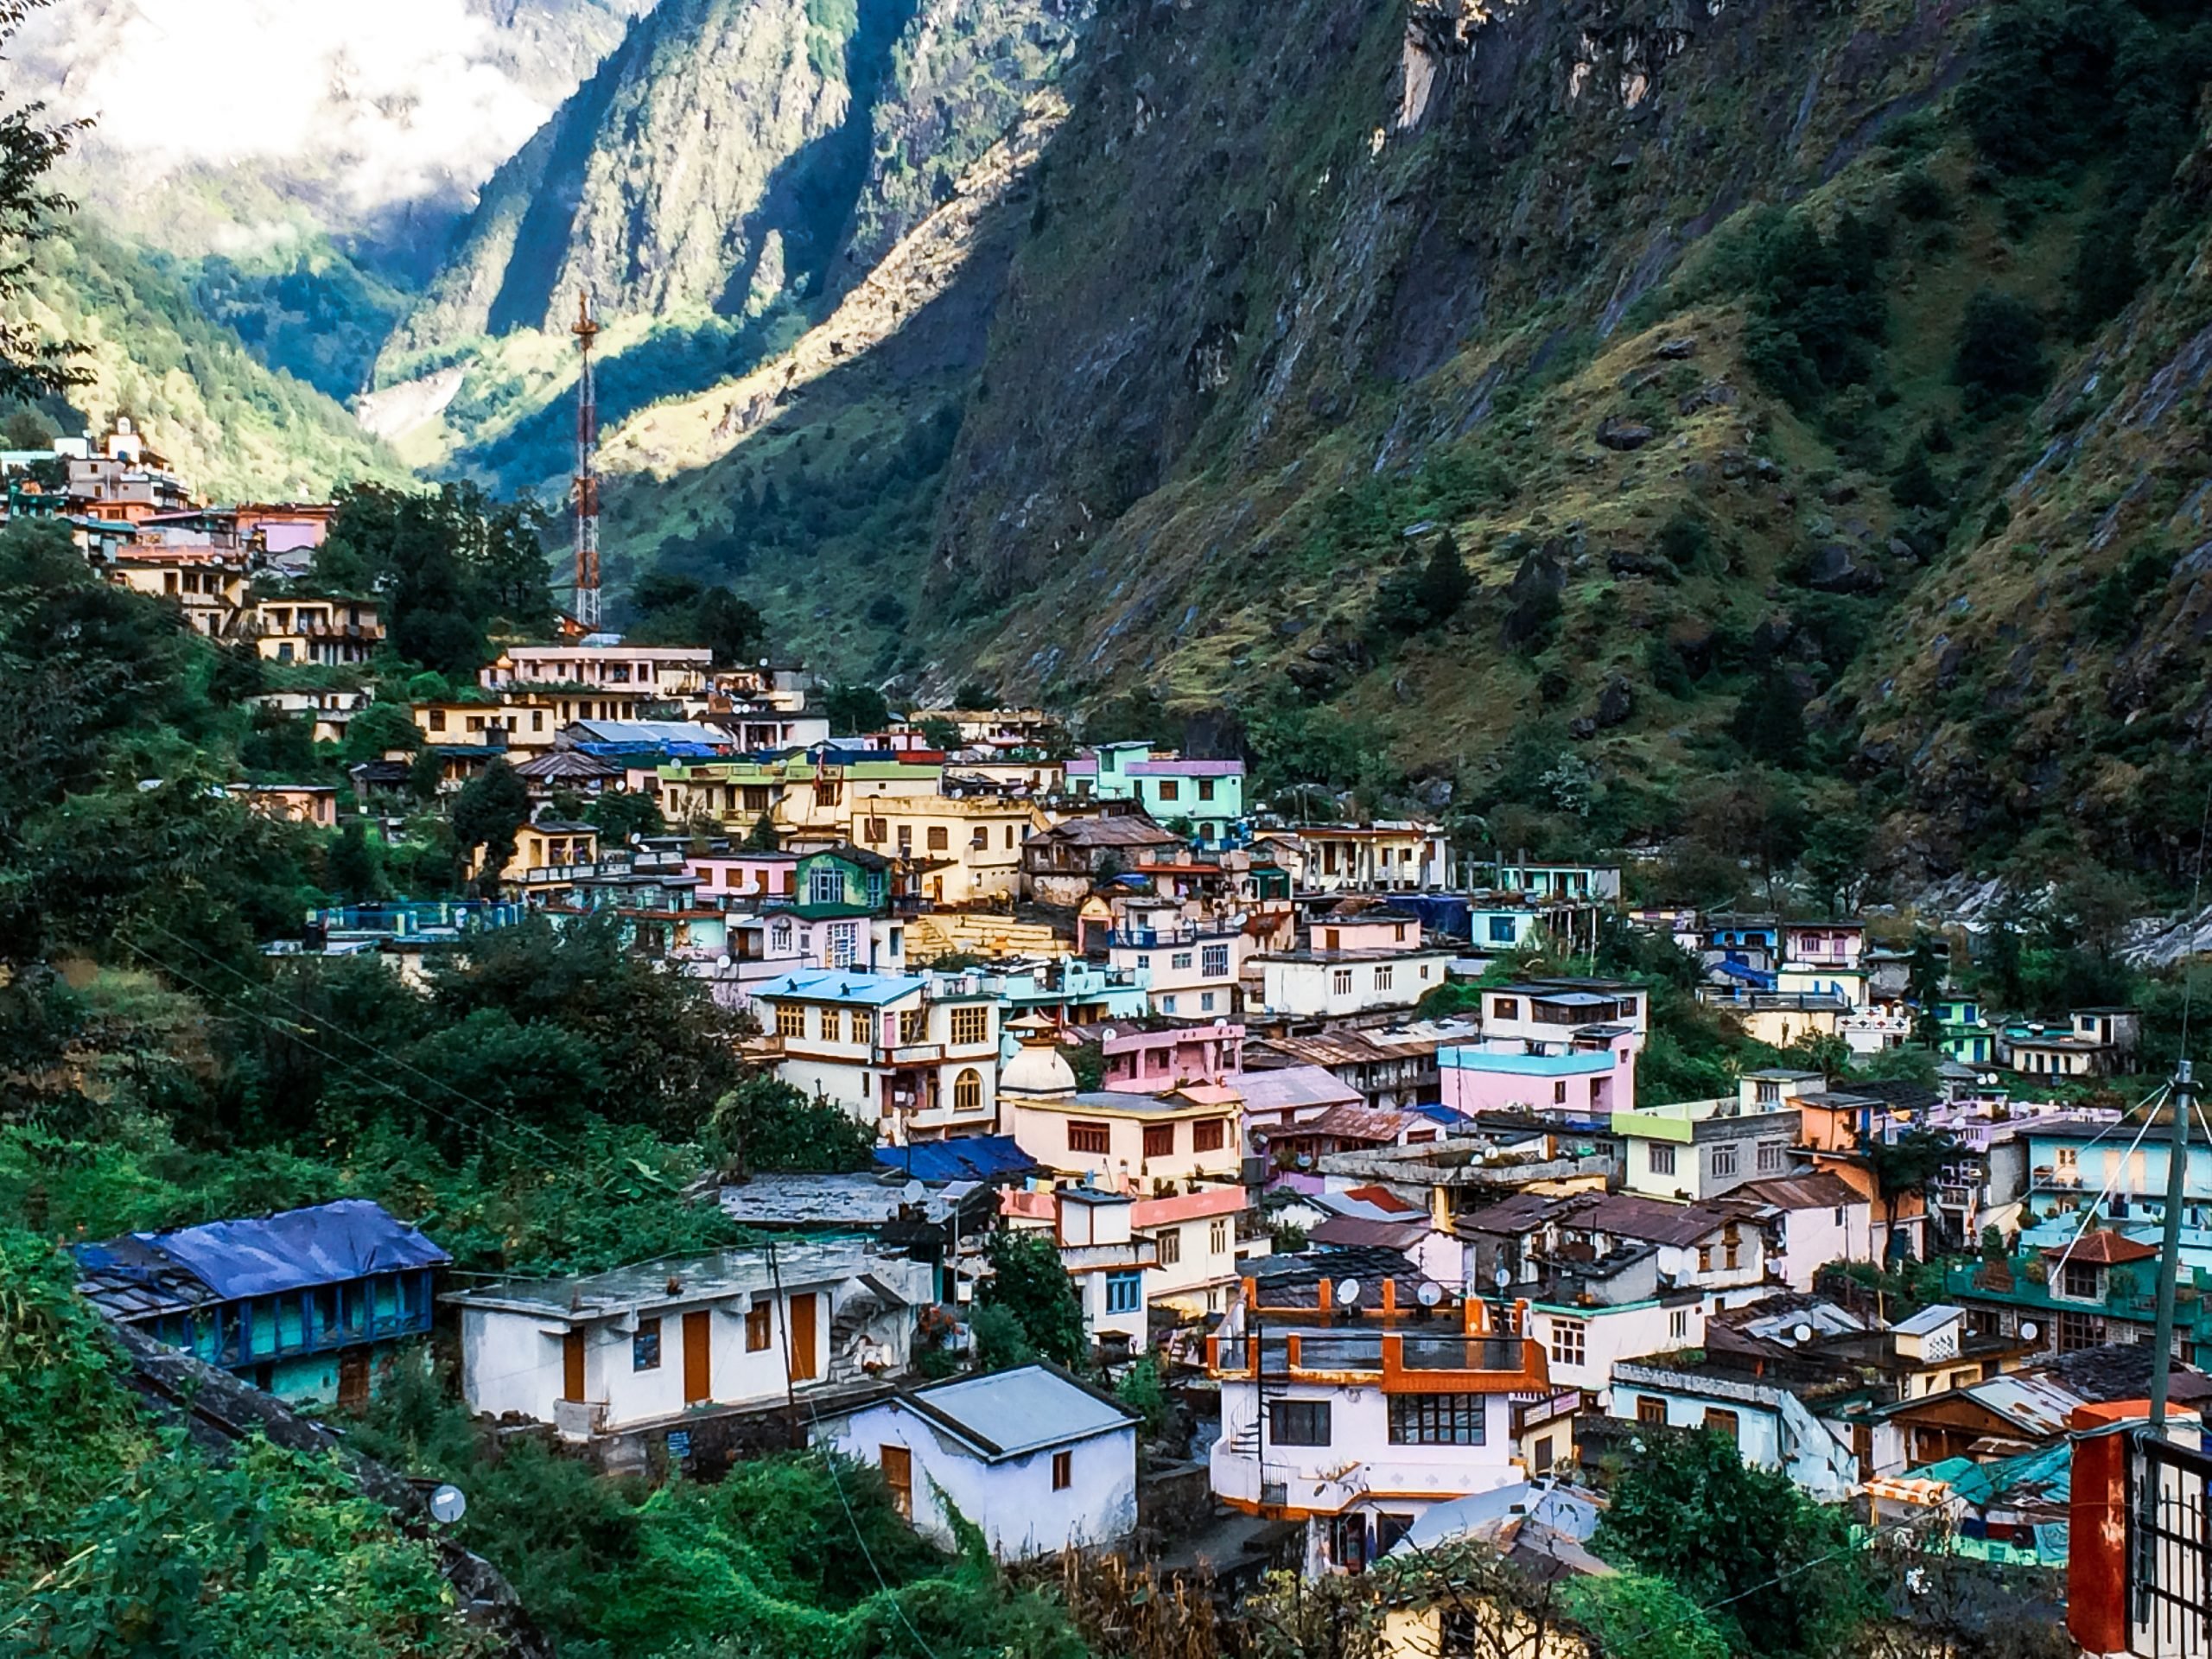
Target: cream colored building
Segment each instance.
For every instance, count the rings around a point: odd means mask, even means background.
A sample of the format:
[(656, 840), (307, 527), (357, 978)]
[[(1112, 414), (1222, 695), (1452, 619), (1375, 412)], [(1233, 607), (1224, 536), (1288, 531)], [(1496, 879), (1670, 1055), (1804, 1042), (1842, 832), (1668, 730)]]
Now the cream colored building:
[(853, 804), (849, 823), (849, 839), (869, 850), (918, 866), (921, 895), (938, 904), (960, 905), (1014, 899), (1020, 891), (1022, 844), (1030, 835), (1050, 826), (1046, 816), (1029, 804), (995, 798), (964, 798), (914, 795), (902, 798), (881, 797)]
[(1155, 1194), (1188, 1182), (1236, 1182), (1242, 1177), (1242, 1094), (1225, 1084), (1195, 1084), (1160, 1095), (1081, 1090), (1054, 1038), (1039, 1022), (1024, 1028), (1024, 1047), (1006, 1064), (998, 1085), (1001, 1123), (1027, 1154), (1058, 1176), (1074, 1180), (1087, 1178), (1110, 1190)]

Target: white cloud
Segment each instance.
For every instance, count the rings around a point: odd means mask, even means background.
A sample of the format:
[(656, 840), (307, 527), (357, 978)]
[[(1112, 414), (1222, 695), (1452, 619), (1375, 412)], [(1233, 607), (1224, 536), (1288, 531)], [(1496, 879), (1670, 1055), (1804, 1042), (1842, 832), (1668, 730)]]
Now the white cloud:
[(497, 26), (464, 0), (65, 0), (36, 17), (13, 48), (8, 78), (16, 96), (44, 98), (59, 112), (97, 118), (86, 155), (128, 162), (141, 178), (162, 179), (189, 166), (241, 167), (276, 182), (308, 183), (357, 212), (472, 190), (535, 130), (573, 84), (572, 73), (530, 58), (544, 55), (537, 41)]

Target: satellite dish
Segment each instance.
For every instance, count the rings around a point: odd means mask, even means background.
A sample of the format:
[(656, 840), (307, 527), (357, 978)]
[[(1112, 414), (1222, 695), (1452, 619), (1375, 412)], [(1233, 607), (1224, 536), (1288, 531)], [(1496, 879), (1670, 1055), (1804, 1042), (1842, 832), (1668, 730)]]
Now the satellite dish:
[(434, 1489), (428, 1497), (429, 1510), (433, 1519), (442, 1524), (451, 1524), (459, 1521), (466, 1514), (467, 1502), (465, 1496), (458, 1487), (449, 1484), (442, 1484)]
[(1339, 1305), (1347, 1307), (1357, 1306), (1362, 1293), (1362, 1287), (1357, 1280), (1348, 1278), (1338, 1281), (1335, 1289), (1335, 1299)]
[(1495, 1270), (1494, 1281), (1497, 1287), (1501, 1293), (1506, 1289), (1511, 1282), (1511, 1275), (1509, 1269), (1502, 1265)]
[(726, 970), (732, 967), (732, 958), (726, 953), (718, 957), (717, 964), (720, 969)]
[(1799, 1343), (1809, 1342), (1815, 1333), (1810, 1323), (1801, 1322), (1792, 1328), (1791, 1334), (1794, 1340)]
[(927, 1189), (920, 1180), (910, 1180), (901, 1189), (901, 1200), (908, 1205), (919, 1204), (926, 1196)]
[(2039, 1335), (2039, 1327), (2034, 1321), (2024, 1321), (2019, 1327), (2019, 1334), (2024, 1340), (2033, 1341)]
[(1442, 1287), (1436, 1283), (1425, 1281), (1418, 1287), (1417, 1299), (1422, 1307), (1433, 1308), (1438, 1306), (1445, 1298)]

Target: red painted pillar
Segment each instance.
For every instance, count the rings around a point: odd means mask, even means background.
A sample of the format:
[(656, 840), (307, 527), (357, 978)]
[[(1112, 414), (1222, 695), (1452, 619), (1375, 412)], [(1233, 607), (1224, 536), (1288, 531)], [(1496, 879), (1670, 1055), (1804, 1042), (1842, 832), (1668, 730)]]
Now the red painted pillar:
[(2111, 1425), (2148, 1416), (2147, 1402), (2114, 1402), (2077, 1407), (2069, 1424), (2075, 1433), (2070, 1486), (2068, 1577), (2068, 1626), (2074, 1641), (2088, 1655), (2125, 1652), (2128, 1643), (2126, 1512), (2131, 1435)]

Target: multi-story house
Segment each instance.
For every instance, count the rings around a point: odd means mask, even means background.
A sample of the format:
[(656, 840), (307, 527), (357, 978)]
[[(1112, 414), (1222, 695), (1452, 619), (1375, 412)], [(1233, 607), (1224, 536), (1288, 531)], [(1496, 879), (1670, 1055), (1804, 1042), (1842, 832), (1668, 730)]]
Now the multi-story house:
[(918, 874), (919, 895), (936, 904), (958, 906), (1014, 899), (1020, 891), (1024, 842), (1046, 824), (1041, 812), (1025, 800), (992, 796), (961, 798), (917, 795), (873, 799), (854, 806), (849, 823), (852, 840), (878, 854), (895, 857)]
[(1013, 1015), (1037, 1012), (1058, 1027), (1091, 1026), (1104, 1020), (1141, 1020), (1149, 1008), (1148, 982), (1141, 974), (1122, 973), (1078, 957), (1056, 956), (1043, 959), (999, 959), (982, 971), (986, 985)]
[(2063, 1025), (2023, 1021), (2007, 1026), (2002, 1033), (2000, 1058), (2015, 1071), (2040, 1080), (2101, 1077), (2126, 1071), (2133, 1062), (2139, 1043), (2141, 1014), (2134, 1008), (2103, 1007), (2075, 1010)]
[(1996, 1063), (2001, 1034), (1998, 1027), (1986, 1017), (1977, 999), (1953, 995), (1936, 998), (1930, 1013), (1939, 1032), (1938, 1046), (1948, 1059), (1975, 1066)]
[(1102, 1088), (1109, 1090), (1147, 1093), (1197, 1082), (1232, 1083), (1242, 1071), (1242, 1049), (1246, 1030), (1241, 1024), (1217, 1020), (1201, 1024), (1152, 1027), (1141, 1023), (1124, 1026), (1117, 1022), (1100, 1027), (1096, 1033), (1102, 1054)]
[(1491, 884), (1497, 891), (1522, 894), (1541, 902), (1616, 903), (1622, 893), (1621, 869), (1617, 866), (1531, 863), (1527, 861), (1500, 861), (1491, 868)]
[(353, 598), (289, 596), (256, 601), (250, 622), (258, 655), (277, 664), (302, 663), (340, 664), (365, 663), (379, 648), (385, 635), (376, 602)]
[[(1946, 1272), (1945, 1299), (1967, 1307), (1975, 1333), (2017, 1338), (2023, 1345), (2063, 1354), (2115, 1343), (2148, 1344), (2155, 1332), (2158, 1246), (2100, 1228), (2059, 1244), (2031, 1249), (1999, 1260), (1955, 1262)], [(2177, 1300), (2175, 1359), (2201, 1367), (2212, 1362), (2212, 1271), (2183, 1266)]]
[(168, 600), (180, 607), (190, 629), (211, 638), (228, 639), (241, 638), (246, 630), (248, 562), (243, 552), (206, 548), (168, 548), (141, 543), (118, 549), (108, 566), (109, 579), (117, 585)]
[(1700, 955), (1709, 969), (1728, 964), (1770, 976), (1778, 967), (1782, 953), (1782, 929), (1778, 919), (1773, 916), (1718, 912), (1706, 918), (1700, 934)]
[(1022, 1049), (1007, 1062), (999, 1081), (999, 1098), (1007, 1132), (1036, 1163), (1066, 1179), (1088, 1180), (1104, 1190), (1155, 1192), (1188, 1183), (1237, 1182), (1243, 1173), (1242, 1096), (1232, 1086), (1196, 1082), (1159, 1093), (1080, 1090), (1051, 1027), (1033, 1015), (1019, 1026)]
[(1272, 1021), (1336, 1020), (1412, 1007), (1422, 996), (1443, 984), (1456, 950), (1441, 944), (1423, 944), (1421, 923), (1409, 913), (1382, 908), (1345, 908), (1362, 901), (1351, 900), (1314, 918), (1307, 930), (1305, 949), (1256, 952), (1251, 959), (1260, 976), (1260, 1015)]
[(429, 1338), (436, 1271), (451, 1261), (445, 1250), (368, 1199), (348, 1199), (254, 1218), (230, 1220), (73, 1246), (80, 1294), (110, 1319), (230, 1371), (289, 1402), (357, 1405), (367, 1401), (378, 1375), (397, 1362), (403, 1345)]
[(1145, 904), (1133, 902), (1123, 910), (1106, 943), (1108, 964), (1117, 973), (1144, 976), (1153, 1013), (1183, 1019), (1224, 1018), (1237, 1013), (1241, 976), (1252, 953), (1253, 938), (1237, 919), (1197, 919), (1185, 914), (1181, 902), (1170, 899)]
[(1696, 1201), (1718, 1198), (1746, 1182), (1789, 1173), (1794, 1166), (1791, 1153), (1798, 1140), (1800, 1119), (1793, 1097), (1764, 1088), (1777, 1079), (1755, 1075), (1741, 1080), (1737, 1096), (1614, 1110), (1611, 1128), (1624, 1141), (1624, 1185), (1625, 1191), (1656, 1198)]
[(1219, 844), (1230, 839), (1244, 815), (1243, 791), (1245, 767), (1241, 760), (1192, 760), (1158, 751), (1142, 741), (1103, 745), (1066, 763), (1066, 787), (1076, 795), (1135, 801), (1157, 823), (1186, 822), (1193, 839), (1203, 844)]
[(1216, 1498), (1243, 1512), (1306, 1523), (1306, 1567), (1310, 1573), (1356, 1568), (1387, 1553), (1433, 1505), (1514, 1484), (1526, 1475), (1517, 1460), (1516, 1402), (1551, 1394), (1545, 1357), (1538, 1345), (1497, 1325), (1486, 1306), (1422, 1277), (1395, 1251), (1353, 1249), (1279, 1257), (1255, 1263), (1207, 1348), (1207, 1372), (1221, 1386), (1221, 1433), (1210, 1456)]
[(776, 1047), (779, 1076), (802, 1091), (838, 1103), (891, 1144), (998, 1132), (999, 1006), (974, 975), (883, 975), (855, 971), (817, 970), (787, 974), (760, 983), (751, 993)]
[(1293, 872), (1300, 891), (1313, 893), (1414, 892), (1452, 887), (1452, 861), (1448, 835), (1438, 825), (1414, 821), (1381, 821), (1367, 825), (1300, 824), (1271, 838), (1281, 846), (1278, 856)]
[(1048, 1191), (1008, 1189), (1001, 1195), (1001, 1215), (1015, 1230), (1046, 1228), (1075, 1287), (1088, 1338), (1093, 1344), (1125, 1351), (1144, 1350), (1148, 1342), (1149, 1279), (1159, 1265), (1157, 1241), (1135, 1230), (1135, 1198), (1128, 1192), (1083, 1179)]
[(1135, 868), (1150, 856), (1181, 846), (1180, 839), (1159, 827), (1140, 811), (1073, 817), (1029, 836), (1021, 845), (1022, 894), (1041, 903), (1071, 907), (1081, 904), (1098, 883)]
[(473, 1412), (550, 1423), (563, 1440), (587, 1444), (605, 1468), (643, 1471), (655, 1448), (680, 1467), (705, 1422), (734, 1414), (785, 1409), (792, 1398), (826, 1395), (907, 1370), (917, 1310), (933, 1300), (932, 1270), (923, 1262), (877, 1253), (865, 1242), (790, 1242), (658, 1261), (580, 1277), (503, 1280), (445, 1297), (461, 1313), (461, 1391)]
[(620, 643), (607, 645), (512, 645), (480, 673), (480, 683), (486, 690), (498, 691), (511, 688), (562, 687), (592, 691), (609, 690), (657, 703), (671, 703), (706, 690), (713, 671), (712, 652), (704, 647), (655, 647)]
[(1464, 1114), (1520, 1109), (1601, 1118), (1635, 1103), (1635, 1070), (1648, 1027), (1648, 995), (1642, 987), (1611, 980), (1555, 980), (1518, 983), (1485, 991), (1480, 1041), (1443, 1047), (1438, 1053), (1442, 1103)]

